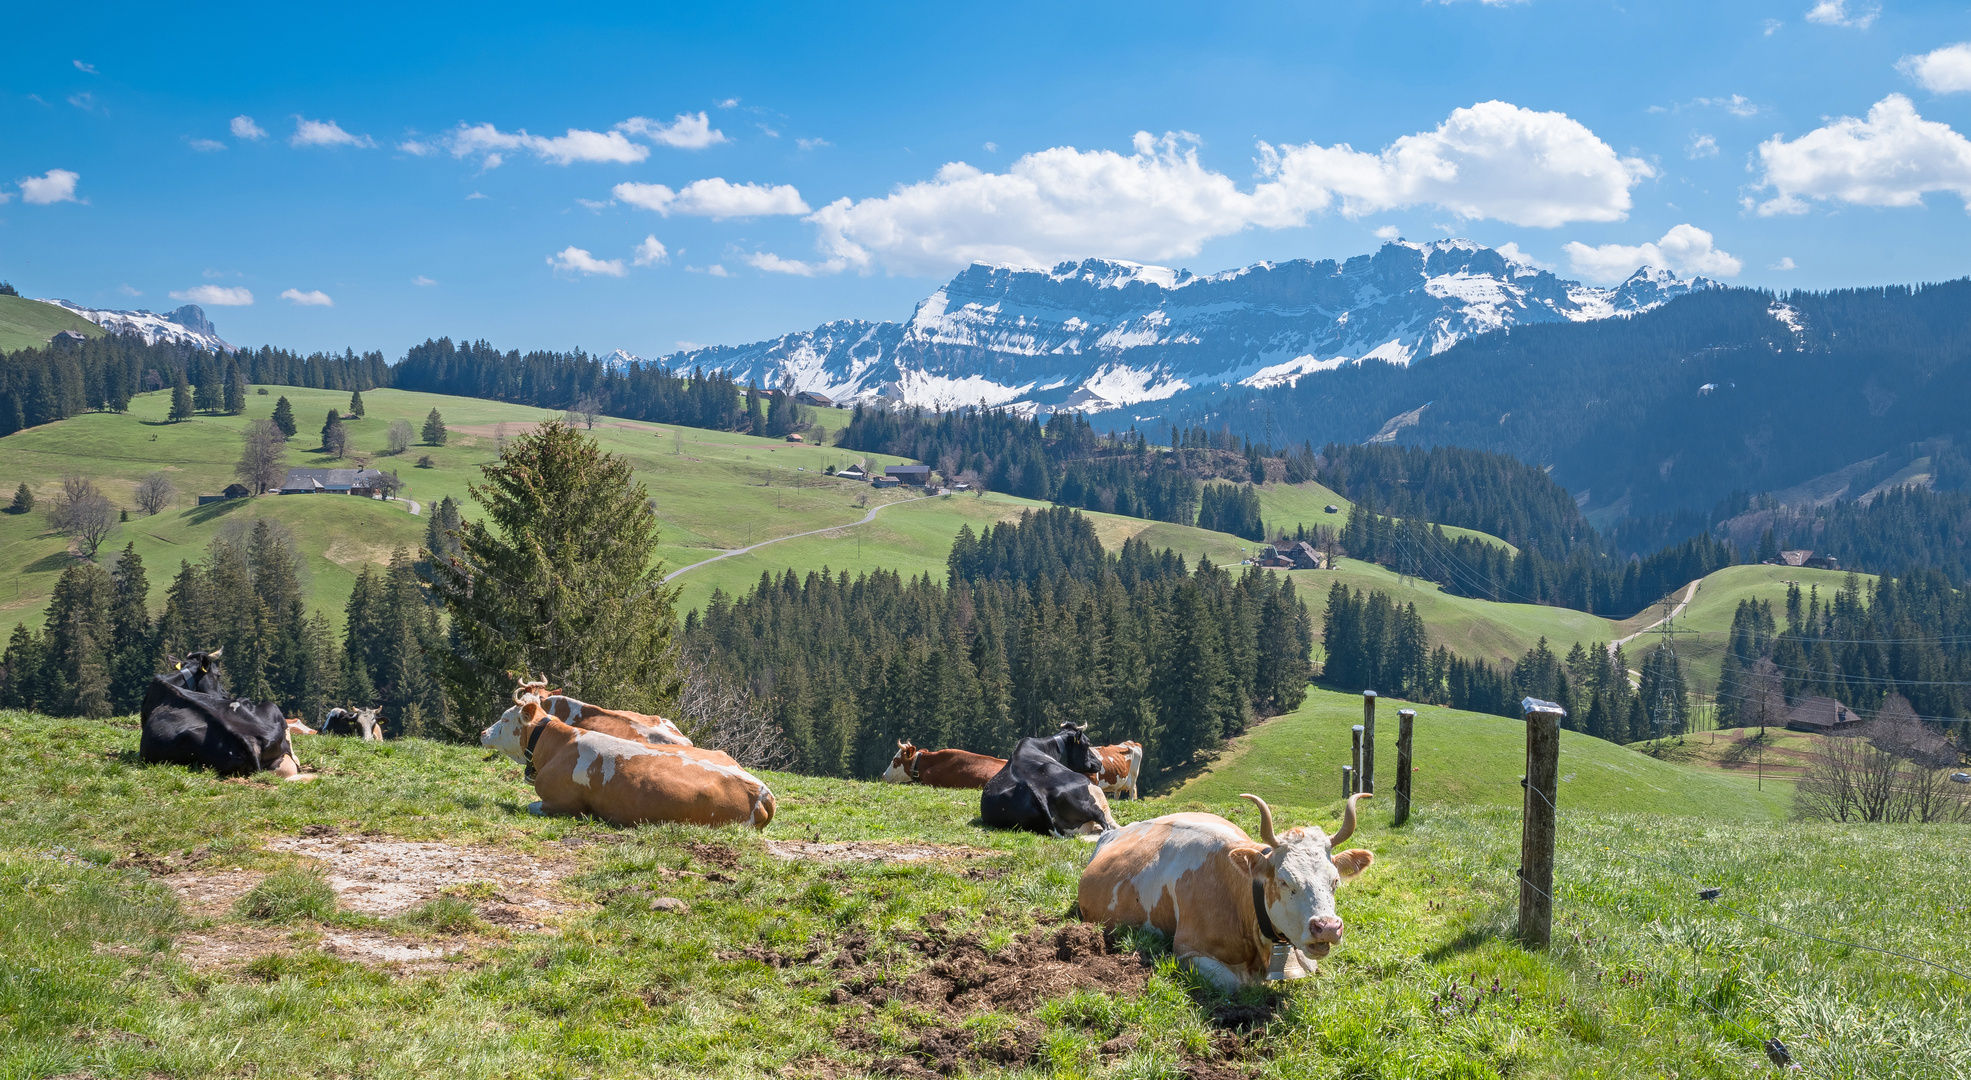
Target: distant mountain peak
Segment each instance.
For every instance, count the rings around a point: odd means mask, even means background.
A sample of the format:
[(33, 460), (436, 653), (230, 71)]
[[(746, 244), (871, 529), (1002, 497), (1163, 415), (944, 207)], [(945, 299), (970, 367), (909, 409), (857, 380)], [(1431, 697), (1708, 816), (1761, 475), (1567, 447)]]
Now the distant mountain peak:
[(1427, 241), (1388, 240), (1376, 251), (1342, 260), (1264, 262), (1211, 274), (1113, 259), (1066, 261), (1047, 269), (974, 263), (928, 295), (905, 322), (840, 321), (751, 345), (697, 349), (663, 358), (670, 366), (722, 368), (739, 380), (818, 391), (838, 400), (884, 401), (941, 408), (983, 404), (1035, 411), (1106, 411), (1210, 385), (1279, 386), (1341, 366), (1374, 360), (1403, 366), (1483, 332), (1531, 323), (1596, 320), (1633, 315), (1715, 283), (1645, 266), (1613, 290), (1566, 280), (1523, 259), (1462, 237)]
[(150, 345), (162, 342), (184, 344), (211, 351), (234, 352), (237, 348), (219, 337), (216, 328), (198, 305), (187, 304), (167, 314), (160, 314), (145, 310), (124, 310), (92, 309), (64, 299), (43, 299), (38, 301), (63, 308), (102, 327), (108, 332), (136, 335)]

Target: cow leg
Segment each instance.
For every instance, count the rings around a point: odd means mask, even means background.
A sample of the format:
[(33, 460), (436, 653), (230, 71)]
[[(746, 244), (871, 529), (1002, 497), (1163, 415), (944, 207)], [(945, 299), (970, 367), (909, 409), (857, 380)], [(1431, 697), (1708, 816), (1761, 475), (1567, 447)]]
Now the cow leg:
[(548, 816), (544, 808), (543, 800), (536, 800), (527, 805), (526, 811), (535, 816)]
[(306, 774), (301, 772), (296, 757), (290, 753), (283, 756), (273, 769), (284, 781), (293, 782), (304, 782), (311, 781), (316, 778), (316, 774)]
[(1234, 969), (1213, 957), (1200, 954), (1189, 954), (1179, 953), (1177, 959), (1179, 963), (1189, 967), (1207, 982), (1220, 991), (1228, 994), (1237, 990), (1245, 981)]

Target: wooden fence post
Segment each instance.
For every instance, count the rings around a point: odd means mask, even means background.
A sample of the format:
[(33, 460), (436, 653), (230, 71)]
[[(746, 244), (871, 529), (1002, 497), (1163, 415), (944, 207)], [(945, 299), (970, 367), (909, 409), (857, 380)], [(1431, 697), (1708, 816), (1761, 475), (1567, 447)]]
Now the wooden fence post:
[(1377, 695), (1375, 691), (1364, 691), (1363, 696), (1364, 703), (1363, 742), (1360, 783), (1362, 791), (1374, 793), (1375, 788), (1374, 750), (1375, 730), (1375, 710)]
[(1527, 698), (1522, 701), (1527, 743), (1526, 774), (1524, 780), (1522, 850), (1519, 872), (1519, 935), (1524, 946), (1545, 947), (1551, 938), (1559, 734), (1563, 709), (1557, 704)]
[(1341, 767), (1342, 787), (1342, 798), (1345, 800), (1354, 793), (1353, 785), (1354, 781), (1353, 768), (1349, 765), (1345, 765)]
[(1416, 713), (1411, 708), (1398, 711), (1399, 727), (1397, 743), (1395, 806), (1393, 825), (1400, 826), (1406, 823), (1410, 814), (1411, 803), (1413, 760), (1413, 729)]
[(1364, 791), (1363, 739), (1364, 731), (1363, 725), (1354, 725), (1351, 729), (1351, 760), (1353, 771), (1354, 792)]

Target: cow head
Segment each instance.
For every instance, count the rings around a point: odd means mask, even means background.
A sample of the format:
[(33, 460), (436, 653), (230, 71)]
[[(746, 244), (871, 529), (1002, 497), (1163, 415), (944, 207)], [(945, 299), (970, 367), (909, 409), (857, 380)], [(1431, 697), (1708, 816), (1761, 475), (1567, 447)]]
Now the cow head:
[(380, 707), (357, 709), (352, 717), (363, 741), (383, 741), (384, 737), (380, 720)]
[(517, 763), (527, 764), (526, 742), (533, 723), (544, 720), (546, 713), (537, 702), (529, 702), (509, 709), (492, 725), (482, 731), (480, 742), (483, 747), (496, 750)]
[(1258, 806), (1261, 818), (1261, 837), (1267, 848), (1257, 851), (1248, 849), (1241, 853), (1269, 920), (1297, 948), (1318, 960), (1342, 940), (1343, 924), (1335, 911), (1335, 893), (1341, 882), (1354, 877), (1373, 862), (1373, 854), (1360, 848), (1337, 852), (1334, 848), (1354, 834), (1357, 820), (1356, 801), (1371, 795), (1362, 793), (1349, 797), (1341, 828), (1331, 836), (1316, 827), (1297, 827), (1277, 836), (1269, 805), (1255, 794), (1241, 794)]
[(1047, 741), (1053, 744), (1057, 752), (1055, 756), (1064, 766), (1073, 771), (1085, 774), (1099, 775), (1102, 770), (1101, 759), (1095, 748), (1086, 737), (1085, 726), (1063, 721), (1059, 732)]
[(174, 654), (167, 653), (166, 659), (171, 671), (167, 677), (186, 689), (201, 693), (224, 694), (218, 662), (223, 653), (222, 648), (204, 652), (191, 652), (181, 659)]
[(888, 768), (882, 775), (882, 780), (888, 783), (907, 784), (913, 781), (912, 771), (919, 749), (907, 741), (899, 740), (897, 750)]

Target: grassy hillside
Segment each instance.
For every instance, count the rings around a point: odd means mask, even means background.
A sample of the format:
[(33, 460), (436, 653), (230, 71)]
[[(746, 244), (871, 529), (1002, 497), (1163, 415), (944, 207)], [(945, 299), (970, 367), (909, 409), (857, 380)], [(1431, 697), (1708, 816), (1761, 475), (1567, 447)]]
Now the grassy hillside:
[[(1789, 581), (1798, 581), (1803, 593), (1816, 586), (1823, 600), (1842, 589), (1847, 573), (1782, 566), (1751, 565), (1725, 568), (1704, 578), (1689, 605), (1676, 619), (1676, 628), (1697, 632), (1677, 635), (1677, 653), (1686, 666), (1691, 687), (1708, 694), (1716, 688), (1723, 655), (1728, 648), (1731, 620), (1740, 600), (1768, 600), (1782, 628), (1785, 621), (1785, 598)], [(1622, 637), (1657, 621), (1663, 613), (1660, 604), (1623, 623)], [(1631, 655), (1639, 658), (1641, 649), (1654, 646), (1647, 635), (1628, 646)], [(1860, 575), (1865, 587), (1872, 575)]]
[(65, 330), (75, 331), (89, 337), (98, 337), (106, 333), (99, 326), (56, 306), (21, 297), (0, 296), (0, 353), (45, 346), (52, 335)]
[[(1578, 810), (1633, 812), (1754, 822), (1773, 821), (1784, 817), (1789, 793), (1771, 788), (1758, 792), (1752, 779), (1665, 762), (1599, 739), (1562, 732), (1559, 806), (1565, 814)], [(1519, 807), (1523, 795), (1518, 779), (1525, 774), (1525, 727), (1520, 720), (1390, 700), (1379, 701), (1377, 721), (1377, 789), (1386, 798), (1377, 813), (1387, 815), (1394, 782), (1398, 708), (1416, 708), (1414, 798), (1418, 804)], [(1340, 768), (1351, 759), (1351, 726), (1362, 722), (1362, 699), (1357, 695), (1313, 690), (1299, 710), (1267, 721), (1234, 744), (1210, 770), (1190, 780), (1171, 797), (1173, 801), (1221, 802), (1244, 791), (1277, 792), (1305, 805), (1323, 805), (1339, 796)]]
[[(1290, 536), (1297, 525), (1305, 525), (1310, 531), (1318, 525), (1339, 529), (1346, 524), (1353, 503), (1323, 485), (1312, 481), (1299, 484), (1269, 483), (1258, 487), (1263, 519), (1270, 529), (1283, 528)], [(1502, 539), (1477, 530), (1444, 525), (1445, 534), (1453, 538), (1468, 537), (1481, 540), (1515, 553), (1517, 549)], [(1337, 512), (1329, 515), (1325, 508), (1330, 505), (1337, 506)]]
[[(1088, 847), (975, 827), (976, 794), (770, 775), (781, 813), (765, 835), (674, 827), (627, 829), (529, 816), (518, 767), (469, 746), (309, 739), (300, 753), (323, 774), (312, 785), (266, 785), (135, 763), (135, 727), (0, 714), (0, 928), (0, 1074), (11, 1076), (719, 1077), (967, 1074), (1078, 1077), (1737, 1077), (1769, 1074), (1760, 1042), (1781, 1037), (1810, 1077), (1960, 1077), (1971, 1052), (1961, 1013), (1966, 985), (1907, 960), (1804, 940), (1693, 897), (1694, 882), (1721, 887), (1736, 910), (1830, 937), (1858, 938), (1971, 969), (1971, 937), (1959, 932), (1971, 828), (1833, 827), (1588, 812), (1563, 802), (1554, 947), (1529, 953), (1511, 941), (1518, 811), (1427, 802), (1404, 830), (1372, 812), (1353, 842), (1378, 858), (1338, 900), (1348, 937), (1309, 980), (1222, 997), (1176, 967), (1156, 934), (1118, 934), (1110, 951), (1064, 922)], [(1265, 787), (1284, 825), (1334, 825), (1334, 804)], [(1215, 796), (1197, 801), (1253, 829), (1250, 808)], [(1155, 801), (1117, 807), (1127, 820), (1169, 810)], [(689, 910), (652, 908), (665, 895)]]

